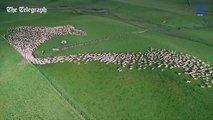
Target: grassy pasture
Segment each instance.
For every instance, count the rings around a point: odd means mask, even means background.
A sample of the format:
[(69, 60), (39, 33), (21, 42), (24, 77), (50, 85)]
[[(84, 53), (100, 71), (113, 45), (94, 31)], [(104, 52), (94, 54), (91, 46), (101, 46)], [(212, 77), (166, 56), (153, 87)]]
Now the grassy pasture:
[[(140, 31), (144, 30), (134, 26), (130, 26), (127, 24), (118, 22), (114, 20), (106, 19), (100, 17), (85, 15), (79, 17), (71, 18), (72, 23), (77, 25), (77, 27), (87, 32), (87, 36), (71, 36), (69, 35), (56, 37), (48, 41), (44, 44), (40, 46), (37, 50), (38, 53), (43, 50), (46, 51), (44, 54), (40, 54), (41, 57), (49, 56), (62, 55), (66, 55), (87, 52), (133, 52), (142, 50), (142, 51), (147, 49), (150, 47), (163, 48), (172, 49), (192, 55), (204, 60), (207, 62), (213, 63), (212, 55), (213, 53), (212, 41), (211, 39), (213, 36), (211, 33), (211, 29), (199, 29), (197, 30), (184, 28), (180, 30), (175, 29), (167, 31), (153, 31), (149, 30), (143, 33), (137, 34), (125, 34), (128, 33)], [(108, 36), (110, 36), (110, 39), (106, 41), (100, 42), (96, 44), (91, 44), (75, 48), (71, 48), (63, 51), (56, 52), (52, 51), (52, 48), (59, 47), (64, 47), (60, 43), (61, 40), (67, 40), (68, 44), (72, 44), (81, 42), (85, 42), (98, 39), (103, 39)], [(89, 18), (91, 21), (84, 19)], [(81, 26), (78, 24), (81, 23)], [(92, 24), (97, 23), (94, 25)]]
[(213, 99), (211, 95), (212, 89), (200, 89), (199, 85), (195, 81), (191, 84), (185, 84), (186, 80), (193, 80), (188, 76), (178, 76), (175, 72), (179, 70), (161, 72), (161, 71), (157, 69), (153, 71), (149, 69), (141, 71), (133, 70), (125, 70), (124, 72), (118, 73), (116, 69), (116, 65), (107, 65), (95, 62), (85, 65), (77, 65), (68, 63), (60, 64), (61, 63), (44, 66), (37, 66), (40, 70), (46, 74), (56, 85), (63, 86), (64, 91), (68, 93), (70, 97), (75, 99), (75, 101), (86, 109), (86, 111), (98, 119), (106, 120), (109, 119), (153, 119), (171, 119), (175, 120), (182, 119), (211, 119), (212, 99)]
[(1, 38), (0, 39), (0, 94), (1, 92), (0, 101), (0, 113), (1, 111), (0, 120), (16, 120), (20, 119), (24, 120), (35, 119), (47, 119), (52, 120), (72, 118), (74, 120), (79, 120), (83, 119), (81, 115), (70, 105), (67, 102), (63, 97), (61, 97), (46, 79), (33, 65), (29, 64), (22, 64), (22, 58), (14, 49), (10, 47), (8, 43)]
[[(194, 120), (211, 120), (213, 112), (213, 102), (212, 89), (201, 89), (198, 83), (193, 81), (190, 77), (185, 75), (179, 76), (175, 73), (179, 70), (166, 71), (162, 72), (158, 69), (137, 71), (136, 69), (131, 70), (125, 70), (119, 74), (116, 69), (117, 65), (107, 65), (95, 62), (84, 65), (77, 65), (69, 63), (60, 63), (48, 65), (36, 65), (36, 67), (29, 65), (19, 65), (22, 58), (4, 42), (0, 41), (0, 90), (4, 93), (0, 97), (0, 105), (1, 119), (68, 119), (72, 118), (81, 119), (78, 113), (65, 101), (64, 97), (58, 96), (61, 94), (65, 95), (65, 98), (75, 103), (78, 108), (86, 115), (90, 115), (98, 120), (137, 120), (141, 119), (146, 120), (157, 120), (162, 119), (181, 120), (185, 119)], [(210, 15), (206, 17), (197, 17), (195, 14), (195, 7), (200, 1), (196, 2), (191, 2), (191, 7), (187, 6), (186, 1), (174, 0), (134, 0), (130, 1), (124, 0), (106, 0), (102, 2), (97, 0), (90, 0), (86, 1), (82, 0), (74, 0), (71, 2), (67, 0), (45, 0), (42, 4), (47, 4), (50, 9), (48, 13), (40, 15), (16, 14), (7, 14), (4, 12), (0, 12), (0, 34), (5, 33), (8, 28), (24, 25), (37, 26), (53, 26), (70, 24), (88, 33), (86, 36), (58, 36), (40, 46), (36, 51), (40, 57), (59, 55), (64, 55), (88, 52), (127, 52), (145, 50), (150, 47), (171, 49), (179, 51), (195, 56), (204, 61), (209, 61), (213, 66), (213, 44), (212, 23), (213, 17)], [(64, 51), (55, 52), (50, 51), (54, 47), (64, 47), (59, 43), (63, 39), (68, 40), (68, 44), (98, 39), (102, 39), (110, 36), (109, 40), (95, 44), (88, 45), (80, 47), (68, 49)], [(109, 13), (74, 13), (73, 10), (78, 8), (84, 9), (91, 8), (105, 8), (109, 9)], [(37, 0), (32, 0), (30, 5), (41, 5), (41, 2)], [(142, 31), (147, 30), (149, 31), (139, 34), (125, 34), (137, 31)], [(193, 84), (186, 84), (186, 80), (192, 80)], [(56, 92), (52, 87), (53, 84), (57, 88)], [(44, 54), (39, 54), (41, 50), (45, 50)], [(25, 1), (25, 4), (29, 4), (29, 1)], [(52, 84), (51, 85), (47, 80), (48, 78)], [(212, 8), (211, 3), (208, 7)]]
[[(85, 108), (87, 112), (91, 114), (98, 119), (124, 119), (206, 119), (211, 119), (212, 108), (211, 107), (212, 103), (210, 94), (211, 90), (207, 91), (201, 90), (196, 82), (190, 85), (185, 84), (185, 80), (191, 80), (191, 78), (187, 76), (178, 76), (175, 74), (176, 70), (172, 71), (166, 71), (163, 73), (158, 70), (153, 71), (149, 70), (139, 71), (135, 70), (131, 71), (127, 70), (122, 73), (117, 73), (115, 65), (110, 65), (108, 66), (101, 63), (91, 63), (87, 65), (76, 65), (68, 63), (62, 64), (58, 63), (58, 64), (43, 66), (36, 66), (53, 80), (56, 85), (63, 86), (64, 90), (68, 93), (70, 97), (75, 99), (79, 104)], [(123, 32), (123, 36), (116, 37), (112, 37), (111, 40), (96, 44), (88, 45), (59, 52), (48, 52), (43, 56), (65, 55), (86, 52), (126, 52), (144, 50), (148, 49), (150, 47), (173, 49), (195, 56), (207, 62), (208, 61), (213, 62), (212, 56), (213, 52), (211, 36), (212, 38), (211, 30), (210, 28), (204, 29), (212, 18), (196, 18), (194, 15), (188, 16), (192, 11), (182, 14), (181, 11), (176, 12), (163, 10), (157, 11), (159, 9), (153, 8), (133, 6), (121, 3), (121, 7), (115, 8), (112, 10), (119, 16), (102, 15), (105, 19), (92, 15), (82, 15), (71, 20), (74, 24), (78, 22), (77, 27), (89, 33), (87, 36), (60, 36), (52, 39), (41, 46), (38, 50), (43, 50), (60, 45), (60, 39), (67, 39), (72, 44), (81, 41), (81, 42), (94, 39), (101, 39), (108, 35), (116, 36), (117, 28), (121, 28), (119, 31)], [(129, 29), (125, 29), (117, 24), (112, 28), (108, 25), (114, 24), (114, 20), (106, 21), (109, 18), (123, 22), (122, 26), (132, 25), (131, 28), (137, 28), (133, 30), (138, 30), (151, 29), (143, 34), (135, 34), (125, 35), (124, 33), (129, 31)], [(100, 29), (98, 25), (92, 26), (92, 23), (101, 23), (105, 23), (103, 27), (108, 26), (108, 29)], [(164, 20), (164, 16), (169, 16), (170, 20), (165, 24), (160, 23)], [(162, 18), (157, 19), (157, 14), (163, 14)], [(140, 10), (145, 10), (144, 14), (141, 14)], [(186, 19), (180, 21), (181, 17), (186, 17)], [(79, 18), (90, 18), (89, 20), (81, 19)], [(155, 16), (150, 16), (151, 12)], [(133, 11), (128, 12), (129, 8)], [(180, 29), (176, 29), (179, 27), (184, 27)], [(194, 28), (198, 27), (199, 29), (195, 30)], [(161, 29), (154, 29), (159, 27)], [(208, 96), (208, 100), (206, 101), (207, 96)]]

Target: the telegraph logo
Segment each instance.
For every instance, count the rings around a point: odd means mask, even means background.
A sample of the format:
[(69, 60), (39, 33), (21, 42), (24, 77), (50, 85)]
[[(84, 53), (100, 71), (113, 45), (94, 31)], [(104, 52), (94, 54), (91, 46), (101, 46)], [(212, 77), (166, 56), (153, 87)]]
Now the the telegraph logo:
[(41, 13), (39, 14), (43, 13), (47, 13), (47, 8), (45, 7), (37, 8), (23, 7), (24, 6), (16, 7), (8, 6), (7, 8), (6, 6), (6, 11), (9, 13), (18, 13), (16, 12), (25, 13), (30, 13), (32, 14), (37, 13)]

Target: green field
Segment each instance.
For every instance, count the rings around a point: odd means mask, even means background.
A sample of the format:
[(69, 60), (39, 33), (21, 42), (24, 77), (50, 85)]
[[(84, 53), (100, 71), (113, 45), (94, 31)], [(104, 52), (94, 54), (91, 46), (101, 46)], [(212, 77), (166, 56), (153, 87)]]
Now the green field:
[[(5, 120), (20, 119), (24, 120), (35, 119), (52, 119), (50, 120), (65, 119), (71, 117), (75, 120), (83, 119), (81, 115), (63, 98), (49, 82), (39, 71), (34, 65), (25, 65), (21, 63), (23, 58), (4, 41), (0, 37), (0, 63), (1, 61), (0, 68), (0, 90), (1, 94), (0, 99), (0, 113), (1, 111), (0, 119)], [(6, 50), (8, 52), (2, 52)]]
[[(23, 59), (2, 37), (0, 40), (0, 119), (4, 120), (17, 119), (39, 119), (58, 120), (58, 119), (67, 120), (73, 119), (118, 120), (212, 120), (213, 108), (213, 103), (212, 88), (201, 89), (198, 82), (196, 82), (189, 76), (185, 75), (177, 76), (178, 69), (172, 70), (167, 70), (163, 72), (157, 69), (153, 70), (148, 69), (140, 71), (134, 69), (131, 71), (127, 69), (120, 73), (117, 70), (117, 66), (111, 64), (107, 65), (99, 62), (92, 62), (88, 64), (59, 63), (47, 65), (42, 65), (22, 64)], [(66, 55), (87, 52), (91, 53), (112, 52), (129, 52), (146, 51), (149, 47), (175, 50), (181, 52), (194, 56), (213, 65), (213, 17), (211, 12), (213, 9), (213, 2), (209, 1), (204, 2), (209, 5), (209, 16), (203, 17), (197, 17), (195, 13), (195, 7), (204, 1), (200, 0), (190, 1), (190, 6), (186, 0), (182, 1), (178, 0), (106, 0), (103, 1), (99, 0), (46, 0), (42, 2), (37, 0), (26, 1), (22, 2), (4, 1), (0, 1), (0, 35), (5, 34), (9, 28), (19, 26), (53, 26), (70, 24), (81, 30), (85, 31), (88, 34), (84, 36), (72, 36), (68, 35), (55, 37), (41, 45), (35, 52), (38, 57), (46, 57), (60, 55)], [(41, 6), (45, 5), (49, 9), (47, 14), (8, 14), (1, 8), (8, 5), (18, 5)], [(64, 39), (67, 40), (69, 45), (91, 41), (100, 40), (100, 42), (77, 47), (57, 52), (52, 51), (52, 48), (66, 46), (59, 43)], [(194, 81), (190, 84), (186, 84), (186, 80)], [(105, 10), (105, 12), (98, 12), (98, 10)], [(42, 55), (41, 51), (45, 51)]]

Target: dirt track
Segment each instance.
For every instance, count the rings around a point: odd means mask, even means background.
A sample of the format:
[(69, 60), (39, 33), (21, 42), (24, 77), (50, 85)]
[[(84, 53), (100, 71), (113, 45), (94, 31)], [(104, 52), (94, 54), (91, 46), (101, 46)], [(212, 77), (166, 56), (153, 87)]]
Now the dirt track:
[(67, 50), (68, 49), (73, 48), (77, 48), (83, 46), (97, 44), (105, 42), (105, 41), (116, 40), (116, 38), (120, 37), (124, 35), (135, 34), (141, 34), (148, 31), (149, 30), (142, 30), (144, 31), (129, 32), (121, 33), (116, 35), (112, 35), (106, 36), (102, 38), (93, 40), (85, 41), (87, 42), (82, 42), (71, 44), (66, 45), (65, 47), (57, 48), (55, 49), (59, 49), (59, 51)]

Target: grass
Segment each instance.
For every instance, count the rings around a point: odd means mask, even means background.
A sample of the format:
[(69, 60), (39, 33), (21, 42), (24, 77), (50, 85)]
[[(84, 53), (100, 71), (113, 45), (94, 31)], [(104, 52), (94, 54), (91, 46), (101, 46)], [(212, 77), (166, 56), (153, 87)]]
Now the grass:
[(159, 70), (153, 70), (155, 71), (147, 70), (140, 71), (134, 70), (133, 71), (125, 70), (124, 72), (118, 73), (115, 65), (111, 65), (107, 66), (101, 63), (92, 63), (85, 65), (77, 65), (68, 63), (62, 64), (58, 63), (58, 64), (43, 66), (38, 66), (38, 68), (46, 74), (56, 84), (63, 86), (64, 90), (72, 97), (91, 114), (98, 119), (107, 120), (108, 118), (113, 119), (174, 119), (210, 119), (211, 117), (212, 101), (211, 103), (212, 98), (211, 95), (212, 89), (200, 89), (197, 83), (190, 84), (186, 84), (185, 80), (193, 80), (187, 76), (179, 76), (175, 74), (175, 71), (168, 71), (162, 72)]
[(64, 98), (60, 96), (56, 90), (52, 87), (46, 79), (33, 65), (29, 64), (20, 64), (23, 58), (13, 49), (9, 45), (9, 44), (4, 41), (0, 38), (0, 67), (0, 89), (1, 93), (0, 100), (0, 110), (1, 114), (0, 119), (3, 120), (20, 119), (24, 120), (35, 119), (51, 119), (51, 120), (71, 118), (75, 120), (79, 120), (82, 119), (81, 115), (71, 106), (67, 102)]
[[(77, 26), (80, 22), (82, 26), (78, 26), (77, 28), (81, 28), (82, 30), (86, 31), (88, 35), (84, 36), (71, 36), (69, 35), (56, 37), (42, 45), (37, 49), (37, 53), (42, 50), (47, 51), (43, 54), (39, 56), (43, 57), (48, 56), (62, 55), (66, 55), (87, 52), (104, 52), (102, 51), (109, 52), (133, 52), (142, 50), (143, 51), (151, 47), (173, 49), (186, 53), (197, 57), (207, 62), (213, 63), (212, 55), (213, 53), (212, 41), (211, 39), (213, 36), (211, 33), (211, 29), (199, 29), (197, 30), (184, 28), (180, 30), (175, 29), (166, 31), (149, 31), (139, 34), (125, 34), (137, 31), (143, 31), (142, 30), (133, 26), (129, 26), (128, 24), (122, 24), (116, 21), (94, 16), (85, 15), (71, 19), (72, 23), (77, 24)], [(72, 44), (76, 43), (89, 41), (99, 39), (100, 40), (108, 36), (112, 37), (108, 41), (104, 41), (96, 44), (92, 44), (83, 46), (76, 48), (71, 48), (63, 51), (55, 52), (52, 51), (52, 48), (59, 47), (64, 47), (59, 42), (64, 39), (68, 41), (68, 44)], [(85, 20), (85, 18), (90, 18), (91, 21)], [(93, 26), (93, 23), (96, 23), (96, 26)], [(202, 51), (198, 50), (202, 49)]]
[[(19, 65), (22, 58), (4, 42), (0, 40), (0, 89), (4, 94), (0, 96), (0, 111), (2, 114), (0, 119), (69, 119), (73, 117), (79, 118), (79, 111), (82, 115), (99, 120), (137, 120), (141, 119), (148, 120), (163, 120), (167, 119), (176, 120), (181, 120), (185, 119), (194, 120), (211, 120), (213, 112), (213, 102), (212, 89), (201, 89), (198, 82), (193, 81), (190, 77), (185, 75), (179, 76), (175, 73), (179, 70), (166, 71), (162, 72), (158, 69), (152, 70), (149, 69), (140, 71), (133, 69), (132, 71), (128, 70), (118, 73), (116, 69), (117, 65), (107, 65), (97, 62), (93, 62), (86, 65), (77, 65), (70, 63), (60, 63), (48, 65)], [(124, 0), (107, 0), (102, 2), (93, 0), (84, 1), (74, 0), (70, 2), (66, 0), (59, 1), (59, 0), (50, 1), (46, 0), (44, 3), (49, 9), (48, 13), (40, 15), (16, 14), (9, 14), (1, 12), (0, 34), (5, 33), (8, 28), (24, 25), (37, 26), (53, 26), (70, 24), (88, 33), (86, 36), (60, 36), (53, 38), (40, 46), (36, 51), (41, 57), (73, 54), (87, 52), (119, 52), (144, 51), (150, 47), (171, 49), (179, 51), (195, 56), (200, 59), (213, 65), (213, 46), (212, 23), (213, 17), (210, 15), (206, 17), (196, 17), (194, 8), (202, 1), (190, 2), (191, 6), (187, 6), (187, 1), (153, 0), (134, 0), (130, 1)], [(110, 36), (110, 40), (94, 44), (88, 45), (57, 52), (50, 51), (51, 49), (58, 46), (63, 47), (60, 43), (61, 39), (66, 39), (70, 44), (105, 38)], [(95, 8), (105, 8), (109, 9), (109, 13), (89, 13), (88, 11), (84, 13), (74, 13), (72, 9), (82, 9)], [(137, 31), (142, 31), (147, 30), (149, 31), (139, 34), (125, 34)], [(31, 4), (39, 5), (41, 1), (33, 0)], [(186, 80), (191, 80), (193, 84), (186, 84)], [(39, 54), (41, 50), (45, 50), (45, 54)], [(210, 3), (208, 8), (213, 9)], [(73, 110), (73, 106), (78, 112)], [(7, 5), (6, 1), (3, 5)]]

